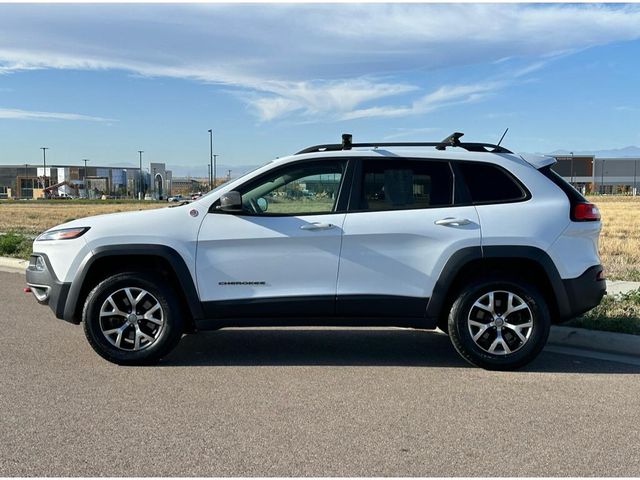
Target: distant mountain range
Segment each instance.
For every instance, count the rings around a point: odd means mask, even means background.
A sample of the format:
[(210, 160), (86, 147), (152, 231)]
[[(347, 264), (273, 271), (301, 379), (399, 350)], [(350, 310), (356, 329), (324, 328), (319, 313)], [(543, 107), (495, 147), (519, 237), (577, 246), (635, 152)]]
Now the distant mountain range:
[[(208, 174), (208, 169), (206, 165), (183, 165), (167, 164), (166, 168), (172, 171), (173, 177), (191, 177), (206, 178)], [(218, 179), (226, 178), (228, 171), (231, 170), (231, 177), (236, 178), (250, 170), (255, 168), (259, 165), (238, 165), (216, 164), (216, 172)]]
[[(615, 149), (595, 150), (591, 150), (573, 151), (574, 155), (592, 155), (603, 158), (610, 157), (640, 157), (640, 147), (634, 146), (627, 146), (627, 147)], [(558, 150), (551, 152), (545, 154), (547, 155), (570, 155), (571, 152), (567, 150)]]

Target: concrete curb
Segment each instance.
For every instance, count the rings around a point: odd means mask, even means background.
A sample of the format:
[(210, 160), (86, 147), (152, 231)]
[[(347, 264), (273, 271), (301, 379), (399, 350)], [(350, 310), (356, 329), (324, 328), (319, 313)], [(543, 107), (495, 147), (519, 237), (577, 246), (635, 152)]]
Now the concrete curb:
[(612, 295), (623, 294), (633, 290), (636, 290), (640, 288), (640, 282), (624, 281), (613, 281), (607, 280), (606, 282), (607, 294)]
[(552, 345), (570, 347), (582, 349), (640, 357), (640, 335), (634, 335), (618, 333), (590, 330), (572, 327), (552, 326), (548, 340), (548, 344)]
[(8, 272), (13, 273), (24, 273), (28, 265), (28, 261), (20, 259), (7, 257), (0, 257), (0, 271)]

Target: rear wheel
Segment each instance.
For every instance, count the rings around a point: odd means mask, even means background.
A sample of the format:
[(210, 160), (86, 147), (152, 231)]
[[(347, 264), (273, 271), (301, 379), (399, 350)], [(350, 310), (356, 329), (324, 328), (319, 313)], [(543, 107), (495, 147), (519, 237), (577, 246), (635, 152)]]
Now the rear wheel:
[(131, 272), (119, 274), (104, 280), (94, 288), (88, 296), (83, 310), (84, 332), (91, 346), (100, 355), (111, 362), (123, 365), (133, 365), (154, 363), (171, 351), (181, 338), (182, 324), (175, 298), (175, 293), (165, 285), (157, 285), (148, 274)]
[(454, 302), (448, 319), (449, 335), (455, 348), (468, 362), (487, 369), (500, 370), (509, 370), (519, 368), (534, 360), (546, 343), (550, 327), (550, 315), (544, 298), (535, 287), (517, 279), (494, 279), (477, 281), (463, 289)]

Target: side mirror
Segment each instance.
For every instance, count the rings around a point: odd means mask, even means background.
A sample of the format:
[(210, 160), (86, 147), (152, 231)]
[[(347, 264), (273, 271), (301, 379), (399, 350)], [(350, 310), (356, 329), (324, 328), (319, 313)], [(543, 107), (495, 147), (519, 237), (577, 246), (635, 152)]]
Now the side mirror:
[(269, 204), (267, 199), (263, 197), (261, 197), (256, 200), (258, 206), (262, 212), (267, 212)]
[(240, 212), (243, 210), (242, 203), (242, 197), (240, 193), (236, 191), (230, 191), (221, 196), (219, 209), (226, 212)]

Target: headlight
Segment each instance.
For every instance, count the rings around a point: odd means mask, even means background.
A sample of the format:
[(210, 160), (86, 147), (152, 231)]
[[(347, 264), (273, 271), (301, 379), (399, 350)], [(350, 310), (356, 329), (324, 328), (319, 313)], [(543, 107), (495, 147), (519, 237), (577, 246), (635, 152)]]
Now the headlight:
[(90, 227), (80, 227), (78, 228), (70, 228), (54, 230), (48, 231), (43, 233), (36, 238), (36, 241), (61, 240), (78, 238), (88, 231)]

